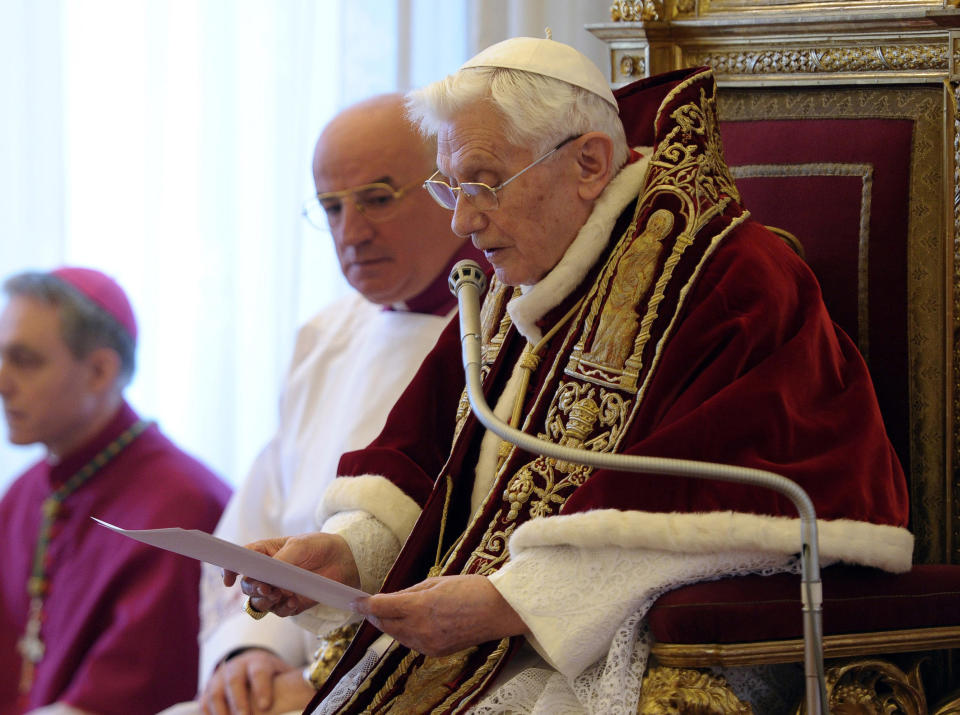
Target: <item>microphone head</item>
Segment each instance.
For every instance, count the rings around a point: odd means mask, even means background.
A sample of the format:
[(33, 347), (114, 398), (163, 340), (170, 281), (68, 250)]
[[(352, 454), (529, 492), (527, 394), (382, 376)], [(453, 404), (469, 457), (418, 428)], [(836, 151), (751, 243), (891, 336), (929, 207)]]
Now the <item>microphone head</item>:
[(454, 295), (459, 295), (459, 291), (462, 286), (469, 284), (474, 285), (477, 289), (478, 293), (482, 293), (486, 286), (486, 277), (484, 273), (477, 262), (468, 259), (462, 260), (455, 264), (450, 273), (448, 280), (448, 284), (451, 291)]

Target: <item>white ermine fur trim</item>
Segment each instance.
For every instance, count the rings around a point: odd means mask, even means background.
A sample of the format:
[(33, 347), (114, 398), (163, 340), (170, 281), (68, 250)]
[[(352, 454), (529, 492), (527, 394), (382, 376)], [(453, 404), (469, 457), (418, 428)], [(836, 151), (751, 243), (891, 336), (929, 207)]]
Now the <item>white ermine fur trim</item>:
[(637, 196), (645, 181), (650, 160), (653, 152), (652, 148), (642, 147), (636, 150), (643, 154), (641, 159), (624, 167), (610, 182), (596, 201), (590, 215), (559, 262), (542, 279), (532, 286), (522, 286), (522, 294), (515, 297), (508, 303), (507, 311), (518, 330), (529, 342), (536, 343), (543, 335), (535, 322), (556, 306), (579, 285), (609, 243), (611, 231), (624, 208)]
[[(582, 513), (534, 519), (519, 527), (510, 539), (509, 548), (513, 556), (525, 549), (542, 546), (570, 545), (580, 548), (615, 546), (627, 548), (645, 548), (688, 553), (704, 553), (737, 550), (752, 550), (792, 554), (800, 551), (800, 521), (796, 518), (767, 516), (735, 512), (687, 513), (663, 513), (601, 509)], [(820, 558), (823, 562), (841, 561), (880, 568), (895, 573), (908, 571), (911, 567), (914, 537), (904, 528), (843, 519), (817, 521)]]
[(406, 540), (421, 512), (419, 505), (395, 485), (383, 476), (375, 475), (362, 475), (351, 477), (339, 477), (332, 482), (325, 492), (317, 514), (317, 523), (322, 524), (332, 515), (338, 512), (354, 510), (366, 511), (387, 526), (401, 544)]

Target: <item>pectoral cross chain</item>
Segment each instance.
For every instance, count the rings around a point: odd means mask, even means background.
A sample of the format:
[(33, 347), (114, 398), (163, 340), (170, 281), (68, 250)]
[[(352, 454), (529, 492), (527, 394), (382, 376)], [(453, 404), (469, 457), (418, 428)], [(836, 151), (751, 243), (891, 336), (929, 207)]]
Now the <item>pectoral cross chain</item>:
[(32, 686), (36, 664), (44, 657), (45, 645), (40, 636), (42, 609), (42, 601), (38, 598), (33, 598), (31, 602), (29, 615), (24, 634), (17, 643), (17, 648), (23, 659), (19, 689), (21, 693), (28, 694)]

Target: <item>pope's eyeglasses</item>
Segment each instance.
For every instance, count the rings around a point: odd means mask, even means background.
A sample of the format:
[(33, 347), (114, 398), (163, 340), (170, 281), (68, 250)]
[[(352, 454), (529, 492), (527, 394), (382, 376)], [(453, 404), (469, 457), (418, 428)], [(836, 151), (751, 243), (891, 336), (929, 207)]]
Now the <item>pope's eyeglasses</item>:
[(498, 193), (511, 182), (533, 167), (542, 162), (568, 143), (583, 135), (575, 135), (565, 139), (518, 172), (495, 187), (490, 186), (481, 182), (461, 182), (456, 186), (452, 186), (444, 181), (434, 178), (440, 173), (439, 169), (424, 182), (423, 186), (437, 203), (449, 210), (455, 210), (460, 193), (465, 195), (476, 209), (483, 211), (489, 211), (497, 209), (499, 205)]
[(408, 194), (409, 190), (422, 182), (418, 180), (397, 189), (390, 185), (382, 182), (371, 183), (336, 191), (320, 193), (304, 205), (301, 214), (315, 227), (321, 229), (337, 226), (342, 219), (343, 213), (343, 203), (346, 199), (352, 202), (357, 211), (373, 222), (381, 222), (394, 218), (399, 208), (401, 199)]

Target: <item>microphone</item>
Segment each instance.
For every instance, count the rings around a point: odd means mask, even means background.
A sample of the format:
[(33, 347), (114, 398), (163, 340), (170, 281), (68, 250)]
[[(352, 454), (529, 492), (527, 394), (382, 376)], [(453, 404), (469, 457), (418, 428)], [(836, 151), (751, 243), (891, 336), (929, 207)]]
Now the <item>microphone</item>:
[(816, 515), (812, 502), (804, 490), (790, 479), (764, 470), (724, 464), (669, 458), (604, 453), (555, 444), (525, 433), (499, 420), (485, 401), (480, 374), (481, 367), (479, 298), (486, 284), (485, 277), (477, 262), (463, 259), (451, 269), (448, 284), (458, 300), (462, 354), (468, 398), (472, 409), (481, 424), (501, 438), (531, 453), (598, 468), (641, 473), (657, 473), (689, 478), (710, 479), (770, 488), (788, 498), (798, 511), (801, 523), (801, 597), (804, 621), (804, 651), (807, 712), (811, 715), (827, 713), (822, 648), (822, 585), (820, 580)]
[(478, 264), (474, 261), (468, 259), (457, 262), (451, 270), (448, 280), (448, 285), (451, 291), (458, 299), (458, 307), (463, 363), (469, 379), (470, 365), (476, 365), (478, 377), (481, 358), (480, 343), (481, 345), (479, 312), (480, 296), (487, 286), (486, 276)]

